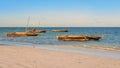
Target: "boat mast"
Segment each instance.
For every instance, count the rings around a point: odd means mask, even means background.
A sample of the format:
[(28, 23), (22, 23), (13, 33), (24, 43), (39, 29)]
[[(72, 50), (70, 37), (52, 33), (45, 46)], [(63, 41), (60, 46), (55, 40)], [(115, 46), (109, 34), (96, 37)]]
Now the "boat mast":
[(29, 23), (30, 17), (31, 16), (29, 16), (27, 21), (26, 30), (27, 32)]
[(38, 26), (38, 30), (40, 26), (40, 21), (39, 19)]

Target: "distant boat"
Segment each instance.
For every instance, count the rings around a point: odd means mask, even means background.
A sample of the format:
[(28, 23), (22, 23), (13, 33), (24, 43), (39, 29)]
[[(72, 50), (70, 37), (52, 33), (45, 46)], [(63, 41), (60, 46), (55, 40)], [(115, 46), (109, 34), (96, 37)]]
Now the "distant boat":
[[(46, 31), (47, 30), (42, 30), (36, 29), (35, 27), (31, 30), (26, 30), (26, 32), (30, 32), (39, 33), (45, 33)], [(39, 24), (40, 24), (40, 23), (39, 22)]]
[(39, 30), (34, 28), (32, 30), (28, 30), (25, 32), (29, 32), (40, 33), (45, 33), (47, 31), (43, 30)]
[(52, 30), (52, 32), (68, 32), (68, 30)]
[(78, 36), (80, 35), (63, 35), (61, 36), (57, 36), (58, 41), (59, 40), (68, 41), (85, 41), (94, 40), (98, 40), (103, 36), (97, 35), (88, 35), (90, 36), (82, 35)]
[(27, 32), (29, 20), (29, 16), (28, 19), (26, 30), (25, 32), (8, 32), (5, 34), (9, 37), (20, 37), (33, 36), (37, 36), (38, 34), (34, 32)]

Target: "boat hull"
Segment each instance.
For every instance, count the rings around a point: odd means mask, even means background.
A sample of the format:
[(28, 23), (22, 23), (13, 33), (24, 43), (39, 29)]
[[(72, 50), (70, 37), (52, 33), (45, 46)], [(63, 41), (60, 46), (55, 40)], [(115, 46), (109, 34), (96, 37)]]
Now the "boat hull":
[(15, 32), (11, 33), (13, 32), (9, 32), (5, 34), (9, 37), (20, 37), (33, 36), (37, 36), (39, 34), (33, 33), (21, 32)]
[(85, 41), (94, 40), (98, 40), (102, 37), (100, 36), (83, 36), (85, 35), (78, 36), (72, 35), (74, 36), (70, 35), (65, 35), (61, 36), (57, 36), (58, 41), (59, 40), (68, 41)]
[(68, 41), (86, 41), (89, 40), (85, 37), (87, 36), (57, 36), (58, 41), (59, 40)]
[(52, 30), (52, 32), (68, 32), (68, 30)]
[(40, 33), (45, 33), (47, 31), (43, 30), (28, 30), (25, 32), (29, 32)]

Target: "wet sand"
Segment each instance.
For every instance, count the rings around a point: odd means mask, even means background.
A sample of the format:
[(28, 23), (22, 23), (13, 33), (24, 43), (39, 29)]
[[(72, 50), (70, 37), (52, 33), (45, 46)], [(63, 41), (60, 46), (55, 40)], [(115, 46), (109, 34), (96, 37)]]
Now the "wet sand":
[(47, 50), (36, 48), (29, 47), (17, 46), (0, 46), (0, 68), (120, 68), (120, 59), (112, 58), (102, 57), (93, 55), (81, 54), (67, 52), (55, 51), (51, 50)]

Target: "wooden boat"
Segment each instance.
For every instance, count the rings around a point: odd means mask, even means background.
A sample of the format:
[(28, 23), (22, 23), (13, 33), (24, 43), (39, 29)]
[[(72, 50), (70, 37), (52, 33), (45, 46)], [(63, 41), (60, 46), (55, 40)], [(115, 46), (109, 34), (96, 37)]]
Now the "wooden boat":
[[(35, 27), (31, 30), (26, 30), (26, 32), (30, 32), (39, 33), (45, 33), (46, 31), (45, 30), (41, 30), (37, 29)], [(40, 22), (39, 20), (39, 24), (40, 26)]]
[(47, 31), (43, 30), (40, 30), (34, 29), (32, 30), (28, 30), (25, 32), (29, 32), (40, 33), (45, 33)]
[(36, 33), (45, 33), (47, 31), (43, 30), (35, 30)]
[(99, 36), (85, 36), (90, 40), (98, 40), (102, 37)]
[(86, 35), (86, 37), (90, 40), (98, 40), (102, 37), (107, 36), (107, 34), (99, 34), (95, 35)]
[(26, 31), (28, 30), (28, 25), (30, 16), (29, 18), (28, 16), (28, 20), (26, 30), (25, 32), (8, 32), (5, 34), (9, 37), (20, 37), (33, 36), (37, 36), (38, 34), (34, 32), (30, 32)]
[(38, 34), (30, 32), (8, 32), (5, 34), (9, 37), (20, 37), (33, 36), (37, 36)]
[(68, 30), (52, 30), (52, 32), (68, 32)]
[(67, 35), (63, 35), (61, 36), (57, 36), (58, 41), (59, 40), (68, 41), (87, 41), (88, 40), (86, 36), (79, 36)]
[(84, 42), (89, 40), (86, 39), (64, 39), (64, 41), (77, 41)]
[(83, 41), (94, 40), (98, 40), (103, 36), (93, 35), (88, 35), (90, 36), (82, 35), (78, 36), (74, 35), (63, 35), (61, 36), (57, 36), (58, 41), (59, 40), (68, 41)]

